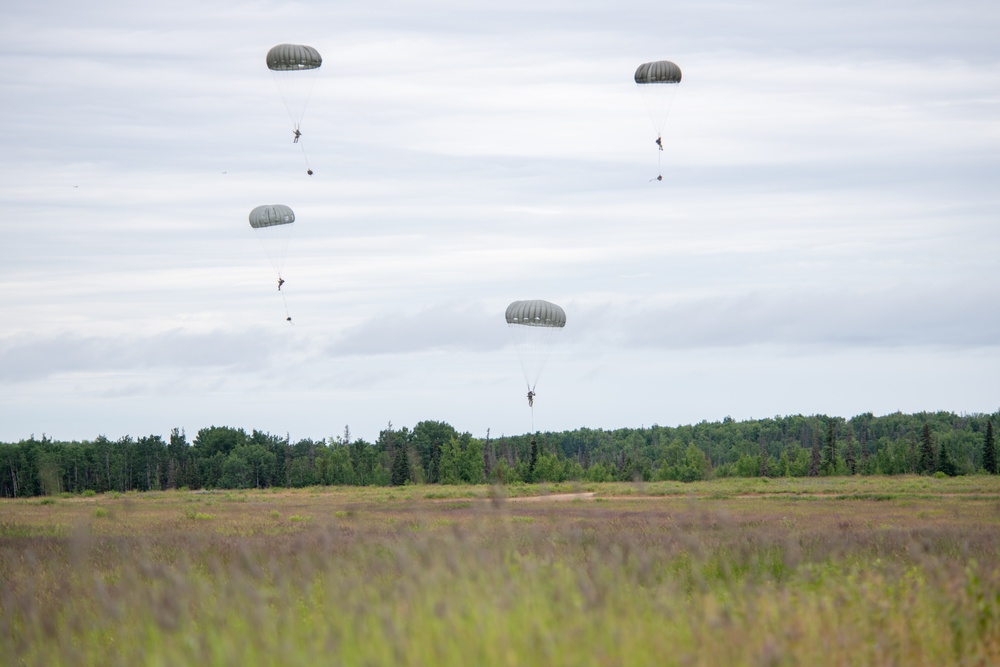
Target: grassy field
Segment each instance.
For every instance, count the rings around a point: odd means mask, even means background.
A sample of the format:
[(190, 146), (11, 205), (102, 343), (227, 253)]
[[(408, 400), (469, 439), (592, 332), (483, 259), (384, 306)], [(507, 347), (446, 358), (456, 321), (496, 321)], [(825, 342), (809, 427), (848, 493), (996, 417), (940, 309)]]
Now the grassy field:
[(0, 665), (623, 665), (1000, 665), (1000, 478), (982, 476), (945, 479), (921, 477), (722, 480), (699, 483), (602, 484), (490, 487), (316, 488), (297, 490), (170, 492), (0, 501)]

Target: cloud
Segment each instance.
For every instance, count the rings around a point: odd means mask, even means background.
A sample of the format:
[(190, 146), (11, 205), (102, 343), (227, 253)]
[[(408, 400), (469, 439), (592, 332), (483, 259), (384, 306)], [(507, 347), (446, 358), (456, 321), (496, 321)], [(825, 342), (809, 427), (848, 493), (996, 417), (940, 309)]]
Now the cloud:
[(795, 290), (757, 291), (679, 300), (675, 303), (645, 307), (632, 305), (633, 310), (618, 319), (631, 323), (620, 330), (622, 344), (626, 347), (670, 349), (736, 347), (755, 345), (816, 346), (831, 348), (902, 348), (928, 346), (954, 348), (994, 348), (1000, 345), (1000, 313), (989, 304), (997, 302), (998, 295), (988, 289), (947, 291), (938, 289), (920, 291), (897, 287), (893, 288), (840, 292)]
[(229, 333), (218, 332), (202, 333), (188, 333), (177, 330), (142, 336), (84, 336), (68, 333), (42, 338), (20, 335), (0, 340), (0, 382), (23, 382), (76, 373), (100, 373), (162, 368), (185, 370), (223, 370), (245, 372), (265, 369), (281, 348), (277, 337), (259, 332)]
[(466, 306), (451, 304), (437, 304), (415, 312), (382, 314), (351, 327), (326, 348), (327, 353), (333, 356), (401, 354), (432, 351), (486, 351), (497, 350), (510, 341), (499, 318), (478, 305)]
[[(42, 0), (5, 7), (0, 38), (0, 127), (0, 198), (6, 203), (0, 279), (5, 320), (0, 342), (0, 383), (21, 383), (2, 424), (14, 433), (62, 419), (66, 431), (148, 430), (171, 400), (171, 418), (193, 430), (234, 413), (282, 428), (324, 431), (331, 404), (343, 415), (369, 415), (371, 432), (403, 414), (501, 426), (481, 393), (518, 366), (501, 313), (516, 298), (547, 298), (567, 308), (564, 374), (598, 372), (545, 390), (545, 409), (575, 405), (545, 427), (601, 426), (588, 395), (621, 369), (642, 369), (622, 382), (651, 399), (607, 404), (608, 421), (620, 425), (663, 418), (659, 387), (674, 382), (695, 415), (736, 414), (747, 395), (719, 398), (714, 387), (768, 376), (790, 349), (839, 369), (849, 357), (868, 375), (889, 377), (936, 345), (943, 405), (968, 410), (994, 395), (971, 375), (984, 358), (996, 368), (1000, 327), (988, 307), (1000, 292), (995, 177), (999, 165), (996, 37), (1000, 14), (988, 0), (897, 0), (806, 6), (791, 0), (673, 5), (645, 0), (520, 0), (488, 5), (446, 0), (360, 4), (180, 0), (166, 4)], [(284, 40), (314, 45), (325, 57), (303, 124), (304, 143), (292, 145), (288, 116), (263, 58), (268, 48)], [(631, 75), (638, 63), (662, 57), (677, 61), (685, 71), (659, 154)], [(266, 256), (247, 224), (247, 211), (261, 203), (288, 203), (298, 216), (279, 296)], [(851, 380), (828, 384), (815, 409), (829, 411), (858, 391)], [(677, 378), (678, 359), (706, 389), (699, 394)], [(504, 429), (523, 427), (521, 394)], [(304, 174), (303, 147), (316, 174)]]

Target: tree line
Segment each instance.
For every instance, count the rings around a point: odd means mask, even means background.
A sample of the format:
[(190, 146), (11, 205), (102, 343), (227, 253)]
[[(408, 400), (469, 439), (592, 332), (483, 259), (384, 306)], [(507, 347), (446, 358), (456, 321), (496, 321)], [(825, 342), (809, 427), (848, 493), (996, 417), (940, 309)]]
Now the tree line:
[(993, 425), (1000, 413), (960, 415), (948, 412), (906, 414), (898, 413), (876, 417), (871, 412), (849, 418), (798, 415), (741, 421), (730, 419), (673, 427), (658, 426), (609, 430), (581, 428), (571, 431), (477, 438), (438, 421), (422, 421), (412, 428), (387, 426), (373, 443), (351, 437), (349, 426), (337, 437), (293, 441), (287, 436), (224, 426), (203, 427), (190, 442), (183, 430), (173, 429), (166, 440), (160, 435), (64, 442), (44, 436), (0, 445), (0, 498), (70, 493), (147, 491), (171, 489), (301, 487), (319, 485), (374, 485), (604, 481), (702, 480), (717, 477), (932, 474), (953, 475), (999, 473)]

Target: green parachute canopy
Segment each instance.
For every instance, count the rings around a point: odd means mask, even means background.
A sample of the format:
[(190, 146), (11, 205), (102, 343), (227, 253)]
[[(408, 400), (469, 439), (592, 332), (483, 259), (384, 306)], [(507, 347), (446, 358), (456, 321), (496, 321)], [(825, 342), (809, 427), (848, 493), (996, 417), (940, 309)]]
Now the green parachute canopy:
[(547, 360), (554, 340), (565, 327), (566, 314), (560, 306), (544, 300), (522, 300), (512, 302), (506, 309), (505, 316), (522, 368), (529, 391), (533, 392)]
[(322, 57), (316, 49), (310, 46), (291, 44), (280, 44), (271, 48), (267, 53), (266, 60), (268, 68), (273, 71), (297, 71), (315, 69), (320, 67), (322, 63)]
[(257, 206), (249, 213), (249, 222), (262, 246), (278, 278), (280, 278), (284, 265), (291, 235), (294, 228), (295, 215), (290, 207), (278, 204)]
[(659, 61), (644, 63), (637, 68), (634, 77), (636, 84), (679, 84), (681, 80), (682, 74), (680, 68), (674, 63), (670, 61), (664, 60)]
[(291, 44), (279, 44), (268, 51), (266, 61), (268, 69), (272, 72), (274, 80), (295, 129), (299, 128), (309, 102), (315, 84), (316, 76), (322, 63), (322, 58), (317, 50), (311, 46)]
[(255, 207), (250, 213), (249, 220), (251, 227), (257, 229), (279, 225), (286, 225), (295, 222), (295, 215), (291, 208), (284, 205), (277, 204), (275, 205), (264, 205)]
[(566, 316), (564, 311), (560, 306), (544, 300), (524, 300), (512, 302), (507, 308), (505, 315), (506, 320), (509, 325), (516, 325), (538, 327), (564, 327), (566, 322)]
[(655, 134), (662, 149), (662, 138), (666, 121), (676, 92), (682, 77), (681, 70), (675, 63), (666, 60), (643, 63), (637, 68), (634, 75), (634, 79), (655, 130)]

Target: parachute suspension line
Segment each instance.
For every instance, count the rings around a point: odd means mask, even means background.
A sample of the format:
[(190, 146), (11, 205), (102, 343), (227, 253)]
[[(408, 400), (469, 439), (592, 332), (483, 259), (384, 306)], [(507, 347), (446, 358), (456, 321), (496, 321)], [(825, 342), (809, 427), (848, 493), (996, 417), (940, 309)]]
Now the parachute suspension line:
[(562, 308), (556, 304), (536, 299), (537, 300), (514, 301), (506, 309), (505, 318), (516, 349), (528, 391), (527, 398), (531, 415), (532, 432), (534, 429), (534, 406), (535, 388), (548, 356), (553, 339), (565, 327), (566, 315)]
[(276, 273), (278, 281), (278, 292), (281, 297), (286, 316), (286, 320), (291, 324), (292, 322), (285, 293), (282, 289), (282, 286), (285, 282), (282, 277), (280, 271), (276, 270)]
[(287, 300), (283, 292), (281, 295), (286, 315), (286, 320), (289, 324), (293, 324), (288, 307)]
[(553, 341), (560, 331), (561, 327), (552, 326), (510, 325), (509, 329), (513, 338), (526, 383), (529, 389), (533, 391), (547, 363), (550, 354)]
[(281, 297), (286, 316), (286, 321), (292, 324), (292, 320), (290, 314), (287, 301), (287, 298), (284, 291), (281, 289), (284, 282), (280, 272), (276, 270), (276, 274), (278, 279), (278, 292)]
[(533, 398), (535, 394), (535, 384), (533, 384), (529, 387), (529, 391), (532, 397), (532, 401), (529, 401), (529, 405), (531, 424), (531, 432), (534, 433), (534, 413)]
[(281, 273), (284, 265), (291, 236), (294, 230), (294, 225), (290, 224), (263, 228), (255, 228), (256, 235), (278, 279), (282, 278)]
[(285, 205), (275, 204), (258, 206), (251, 211), (249, 217), (249, 222), (266, 254), (277, 279), (277, 288), (283, 302), (286, 314), (286, 320), (291, 323), (291, 319), (285, 295), (281, 288), (284, 283), (282, 272), (289, 240), (294, 228), (295, 215), (291, 208)]
[(634, 80), (648, 114), (656, 136), (655, 142), (658, 150), (658, 176), (652, 180), (663, 181), (662, 168), (663, 132), (678, 86), (682, 79), (681, 69), (674, 63), (665, 60), (640, 64), (634, 73)]
[(316, 70), (290, 71), (272, 71), (272, 77), (278, 90), (289, 117), (293, 125), (293, 130), (299, 130), (312, 94), (315, 82)]
[[(294, 44), (279, 44), (269, 50), (266, 57), (267, 68), (272, 72), (272, 77), (293, 126), (294, 143), (302, 143), (301, 125), (315, 85), (317, 75), (322, 63), (322, 58), (318, 51), (310, 46)], [(304, 146), (301, 146), (308, 176), (313, 174)]]
[(307, 168), (307, 174), (311, 176), (313, 173), (308, 157), (305, 150), (304, 145), (300, 138), (299, 144), (300, 144), (304, 161)]

